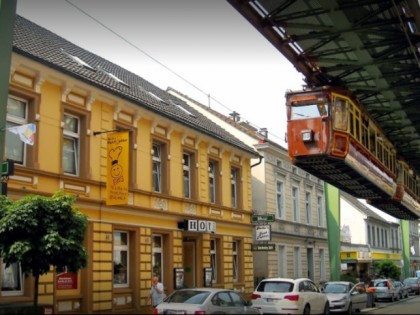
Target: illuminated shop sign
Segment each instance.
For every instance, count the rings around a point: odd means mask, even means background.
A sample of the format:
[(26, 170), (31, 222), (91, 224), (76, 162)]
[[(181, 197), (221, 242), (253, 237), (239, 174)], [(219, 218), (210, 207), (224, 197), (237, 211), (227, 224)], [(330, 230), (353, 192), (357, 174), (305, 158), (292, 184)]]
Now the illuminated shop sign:
[(178, 224), (178, 228), (188, 231), (202, 232), (215, 233), (216, 231), (216, 222), (212, 221), (202, 220), (184, 220), (183, 222), (179, 222)]

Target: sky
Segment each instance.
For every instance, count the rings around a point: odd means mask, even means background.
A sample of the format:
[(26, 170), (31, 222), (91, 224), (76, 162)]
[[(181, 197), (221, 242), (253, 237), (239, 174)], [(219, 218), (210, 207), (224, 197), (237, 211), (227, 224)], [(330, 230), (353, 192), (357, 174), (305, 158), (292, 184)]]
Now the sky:
[(242, 121), (247, 121), (256, 128), (267, 128), (269, 139), (287, 147), (284, 139), (287, 125), (285, 113), (285, 93), (287, 89), (300, 89), (303, 84), (303, 77), (288, 60), (233, 7), (226, 0), (46, 0), (17, 0), (17, 13), (79, 46), (108, 60), (142, 77), (146, 80), (164, 90), (171, 87), (201, 103), (227, 116), (234, 111), (239, 113)]

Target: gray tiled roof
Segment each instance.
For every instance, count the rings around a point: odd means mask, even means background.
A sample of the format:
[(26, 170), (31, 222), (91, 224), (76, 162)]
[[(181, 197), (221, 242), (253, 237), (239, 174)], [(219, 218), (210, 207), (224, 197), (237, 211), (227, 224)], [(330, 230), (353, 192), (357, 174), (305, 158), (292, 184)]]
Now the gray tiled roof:
[[(82, 81), (108, 92), (167, 118), (187, 126), (218, 140), (226, 143), (258, 157), (257, 151), (232, 135), (183, 101), (150, 83), (139, 76), (113, 63), (74, 44), (46, 29), (16, 14), (13, 45), (13, 51)], [(76, 56), (92, 67), (92, 69), (81, 65), (72, 59), (69, 55)], [(111, 73), (125, 83), (120, 83), (108, 76), (104, 71)], [(178, 104), (194, 115), (193, 117), (173, 104)], [(164, 101), (159, 101), (147, 92), (152, 93)]]

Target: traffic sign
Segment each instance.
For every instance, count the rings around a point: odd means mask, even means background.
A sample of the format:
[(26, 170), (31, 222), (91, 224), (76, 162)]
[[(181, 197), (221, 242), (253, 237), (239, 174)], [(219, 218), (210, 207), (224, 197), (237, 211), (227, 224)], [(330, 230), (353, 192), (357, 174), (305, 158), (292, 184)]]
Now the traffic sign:
[(14, 161), (12, 160), (2, 161), (2, 176), (6, 176), (13, 175), (14, 173)]
[(274, 216), (273, 214), (269, 214), (267, 215), (252, 215), (252, 223), (269, 222), (274, 222)]

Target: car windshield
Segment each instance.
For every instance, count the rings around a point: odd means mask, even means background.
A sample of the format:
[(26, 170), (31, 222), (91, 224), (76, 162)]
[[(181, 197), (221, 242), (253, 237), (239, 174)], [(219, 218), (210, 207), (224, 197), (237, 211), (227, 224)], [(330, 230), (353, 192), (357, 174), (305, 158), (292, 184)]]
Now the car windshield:
[(388, 287), (388, 282), (386, 281), (376, 281), (374, 284), (375, 287)]
[(324, 287), (324, 292), (327, 293), (335, 293), (339, 294), (343, 293), (347, 293), (349, 289), (348, 285), (344, 284), (332, 283), (327, 283)]
[(257, 291), (262, 292), (292, 292), (294, 285), (294, 284), (290, 282), (276, 281), (263, 281), (265, 282), (261, 282), (257, 289)]
[(171, 303), (178, 303), (197, 304), (202, 304), (210, 294), (210, 292), (194, 290), (183, 290), (181, 291), (175, 291), (166, 301), (166, 302)]
[(417, 279), (413, 278), (408, 278), (404, 280), (404, 283), (407, 284), (415, 284), (417, 283)]

